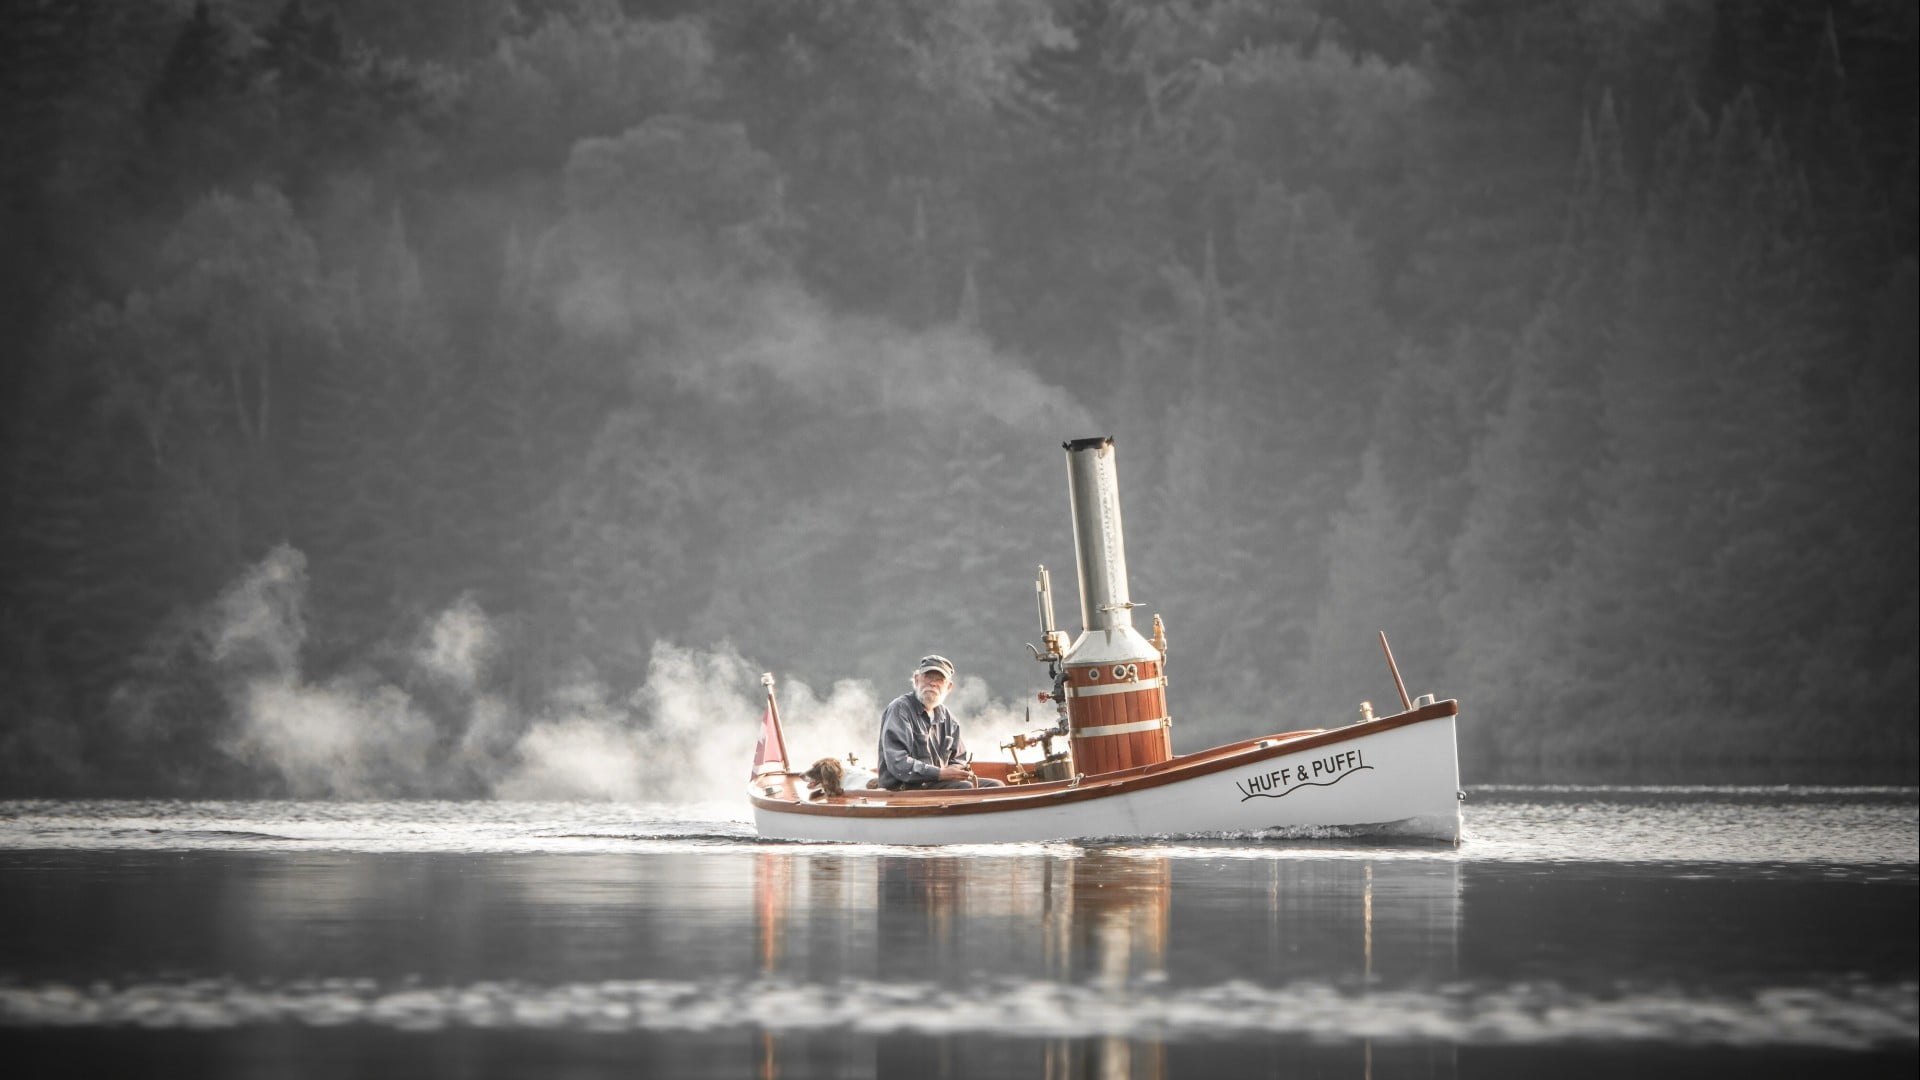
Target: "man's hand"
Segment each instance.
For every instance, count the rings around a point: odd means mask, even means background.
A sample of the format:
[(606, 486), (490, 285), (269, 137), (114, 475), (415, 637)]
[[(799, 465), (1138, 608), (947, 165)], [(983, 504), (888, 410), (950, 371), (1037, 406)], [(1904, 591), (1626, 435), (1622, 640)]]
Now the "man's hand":
[(968, 767), (956, 764), (948, 764), (941, 767), (939, 778), (941, 781), (962, 780), (971, 779), (973, 775)]

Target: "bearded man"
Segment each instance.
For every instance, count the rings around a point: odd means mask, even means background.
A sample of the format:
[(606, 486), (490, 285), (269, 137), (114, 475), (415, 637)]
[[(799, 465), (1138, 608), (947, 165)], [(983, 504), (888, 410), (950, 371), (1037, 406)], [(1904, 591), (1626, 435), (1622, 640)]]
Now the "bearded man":
[(953, 688), (954, 670), (952, 662), (940, 655), (923, 656), (911, 677), (912, 691), (891, 701), (882, 713), (878, 757), (880, 786), (889, 789), (961, 788), (1002, 786), (998, 780), (974, 777), (958, 723), (943, 703)]

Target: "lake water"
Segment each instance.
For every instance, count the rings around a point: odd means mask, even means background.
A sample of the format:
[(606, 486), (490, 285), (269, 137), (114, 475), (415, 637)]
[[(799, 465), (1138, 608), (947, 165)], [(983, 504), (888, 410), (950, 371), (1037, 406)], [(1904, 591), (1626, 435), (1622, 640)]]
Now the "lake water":
[(0, 802), (0, 1037), (10, 1076), (941, 1077), (1912, 1076), (1920, 1042), (1920, 796), (1913, 788), (1515, 787), (1471, 788), (1459, 847), (1306, 835), (928, 849), (760, 843), (740, 806), (670, 807), (596, 804)]

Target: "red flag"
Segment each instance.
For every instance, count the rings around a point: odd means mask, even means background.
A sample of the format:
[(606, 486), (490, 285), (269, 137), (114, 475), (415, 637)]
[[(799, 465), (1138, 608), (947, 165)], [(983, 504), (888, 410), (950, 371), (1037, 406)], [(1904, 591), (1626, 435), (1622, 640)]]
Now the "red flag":
[(760, 736), (756, 743), (750, 780), (757, 777), (766, 771), (774, 771), (764, 767), (770, 764), (776, 765), (779, 771), (785, 771), (786, 765), (783, 756), (782, 740), (777, 728), (777, 718), (770, 698), (767, 707), (763, 714)]

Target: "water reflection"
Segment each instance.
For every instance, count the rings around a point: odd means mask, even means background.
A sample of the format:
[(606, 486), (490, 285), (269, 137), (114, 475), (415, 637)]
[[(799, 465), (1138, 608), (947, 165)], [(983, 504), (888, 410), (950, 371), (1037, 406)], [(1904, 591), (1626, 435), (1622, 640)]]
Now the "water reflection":
[[(965, 858), (887, 858), (877, 861), (877, 920), (883, 972), (889, 957), (899, 957), (909, 969), (990, 982), (1016, 975), (1083, 987), (1098, 1001), (1123, 1001), (1135, 981), (1164, 979), (1173, 870), (1168, 860), (1128, 860), (1092, 855), (1074, 859), (997, 860), (986, 866)], [(1047, 1078), (1164, 1076), (1163, 1041), (1111, 1033), (1088, 1039), (1045, 1039), (1037, 1074)], [(877, 1066), (880, 1075), (901, 1075), (931, 1049), (935, 1060), (960, 1069), (977, 1042), (1005, 1037), (1000, 1031), (937, 1036), (926, 1046), (908, 1038), (881, 1041)]]
[(1838, 1067), (1912, 1065), (1919, 966), (1912, 865), (1468, 863), (1446, 852), (1220, 841), (1135, 846), (1024, 845), (959, 852), (762, 845), (622, 854), (0, 852), (0, 1037), (74, 1061), (72, 1075), (126, 1075), (158, 1053), (190, 1052), (181, 1075), (413, 1074), (418, 1062), (603, 1062), (600, 1073), (696, 1077), (1042, 1076), (1053, 1077), (1476, 1075), (1539, 1075), (1542, 1062), (1612, 1046), (1615, 1066), (1693, 1055), (1731, 1072), (1790, 1052)]
[[(1241, 1041), (1237, 1053), (1262, 1052), (1246, 1036), (1271, 1031), (1264, 1068), (1308, 1067), (1369, 1076), (1378, 1056), (1370, 1038), (1301, 1046), (1299, 1016), (1261, 1018), (1259, 1010), (1284, 1010), (1329, 999), (1346, 1021), (1365, 1014), (1364, 999), (1371, 991), (1440, 986), (1457, 975), (1460, 896), (1458, 865), (1448, 862), (1177, 859), (1091, 849), (1074, 857), (884, 856), (857, 859), (768, 853), (757, 856), (754, 876), (760, 975), (787, 984), (842, 984), (850, 976), (954, 991), (930, 996), (873, 994), (861, 1026), (873, 1032), (874, 1075), (957, 1076), (1005, 1072), (1046, 1077), (1157, 1078), (1168, 1075), (1169, 1062), (1212, 1051), (1191, 1038), (1214, 1022)], [(1451, 1050), (1420, 1044), (1389, 1024), (1396, 1037), (1381, 1050), (1396, 1061), (1414, 1055), (1427, 1073), (1450, 1073)], [(766, 1033), (759, 1076), (796, 1075), (778, 1031)], [(802, 1030), (795, 1042), (804, 1051), (812, 1032)]]

